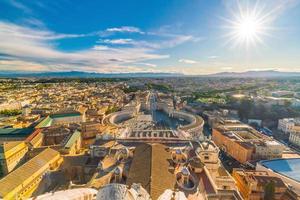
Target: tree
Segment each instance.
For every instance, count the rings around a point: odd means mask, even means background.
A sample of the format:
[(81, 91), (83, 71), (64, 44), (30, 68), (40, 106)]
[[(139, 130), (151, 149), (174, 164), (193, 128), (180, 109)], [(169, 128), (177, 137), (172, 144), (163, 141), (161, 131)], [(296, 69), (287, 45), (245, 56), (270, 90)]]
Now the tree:
[(274, 181), (272, 181), (270, 182), (265, 185), (264, 192), (264, 200), (273, 200), (275, 195), (275, 185)]
[(6, 116), (14, 116), (19, 115), (23, 112), (20, 110), (15, 109), (13, 110), (4, 110), (0, 111), (0, 114)]
[(243, 99), (241, 102), (241, 103), (238, 109), (238, 112), (240, 119), (245, 120), (243, 119), (247, 119), (251, 116), (251, 112), (252, 114), (253, 112), (254, 105), (252, 101), (247, 99)]

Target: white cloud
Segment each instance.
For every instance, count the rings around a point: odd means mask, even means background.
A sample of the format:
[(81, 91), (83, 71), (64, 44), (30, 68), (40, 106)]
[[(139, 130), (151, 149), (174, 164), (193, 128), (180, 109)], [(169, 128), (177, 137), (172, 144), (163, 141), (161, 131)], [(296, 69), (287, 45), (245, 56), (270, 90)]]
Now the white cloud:
[(25, 18), (27, 19), (23, 19), (22, 22), (23, 23), (31, 27), (34, 27), (44, 29), (46, 28), (45, 24), (40, 20), (35, 18)]
[(139, 47), (114, 48), (101, 45), (97, 45), (92, 48), (80, 51), (66, 52), (57, 49), (54, 44), (55, 40), (63, 38), (83, 37), (83, 35), (71, 34), (61, 34), (45, 30), (39, 30), (27, 27), (23, 27), (12, 23), (0, 22), (0, 51), (1, 57), (7, 60), (9, 57), (9, 61), (1, 61), (0, 65), (0, 69), (20, 70), (18, 69), (29, 70), (72, 70), (95, 71), (102, 72), (139, 70), (139, 67), (127, 67), (132, 63), (143, 62), (148, 60), (169, 58), (168, 55), (155, 53), (152, 49)]
[(55, 33), (51, 31), (45, 30), (39, 30), (35, 28), (27, 27), (22, 26), (7, 22), (1, 22), (0, 20), (0, 34), (3, 36), (7, 36), (12, 37), (16, 39), (30, 39), (39, 41), (46, 40), (53, 40), (69, 38), (74, 38), (90, 36), (91, 35), (95, 33), (81, 34), (61, 34)]
[[(41, 21), (32, 18), (24, 22), (29, 26), (23, 26), (8, 22), (0, 21), (0, 70), (4, 69), (13, 70), (28, 70), (32, 71), (47, 70), (78, 70), (85, 71), (108, 72), (136, 71), (152, 69), (157, 65), (147, 62), (153, 60), (170, 58), (168, 54), (157, 53), (159, 49), (171, 48), (186, 42), (193, 42), (199, 39), (191, 35), (169, 34), (157, 35), (153, 36), (135, 27), (125, 26), (118, 28), (110, 28), (103, 31), (99, 31), (83, 34), (70, 34), (58, 33), (48, 30)], [(56, 47), (58, 40), (72, 38), (76, 42), (76, 38), (88, 37), (91, 36), (100, 36), (100, 38), (93, 47), (87, 49), (68, 52), (60, 50)], [(144, 34), (143, 40), (138, 40), (130, 38), (120, 38), (116, 39), (102, 38), (102, 32), (126, 32), (130, 33), (134, 32)], [(181, 62), (192, 64), (196, 63), (196, 61), (181, 58)]]
[(12, 6), (23, 11), (24, 12), (28, 13), (32, 13), (32, 10), (28, 7), (26, 6), (22, 3), (18, 1), (14, 0), (8, 0), (7, 2)]
[(132, 39), (127, 38), (125, 39), (111, 39), (99, 40), (98, 43), (114, 44), (122, 44), (120, 45), (125, 44), (134, 44), (134, 40)]
[(95, 45), (93, 48), (93, 50), (101, 51), (110, 49), (106, 46), (102, 45)]
[(130, 45), (141, 48), (160, 49), (171, 48), (190, 41), (194, 41), (195, 38), (193, 36), (189, 35), (171, 35), (166, 38), (160, 38), (156, 40), (151, 41), (151, 42), (143, 40), (136, 40), (128, 38), (114, 39), (101, 39), (96, 42), (102, 44), (122, 45)]
[(182, 63), (191, 64), (195, 64), (198, 62), (193, 60), (187, 59), (179, 59), (178, 61)]
[(108, 32), (122, 32), (137, 33), (144, 34), (144, 32), (139, 29), (140, 28), (129, 26), (121, 26), (123, 27), (119, 27), (109, 28), (105, 30)]
[(141, 62), (139, 63), (135, 63), (135, 64), (148, 66), (149, 67), (157, 67), (157, 65), (155, 64), (149, 63)]
[(46, 71), (49, 69), (45, 66), (41, 65), (37, 63), (23, 61), (17, 60), (0, 60), (0, 64), (1, 70), (13, 70), (11, 69), (23, 71), (25, 69), (29, 71)]

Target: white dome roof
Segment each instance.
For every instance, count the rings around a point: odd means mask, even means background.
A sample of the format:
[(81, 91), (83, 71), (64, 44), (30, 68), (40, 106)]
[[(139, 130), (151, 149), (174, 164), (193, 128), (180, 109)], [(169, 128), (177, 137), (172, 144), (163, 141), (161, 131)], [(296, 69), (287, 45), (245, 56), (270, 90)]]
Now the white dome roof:
[(106, 199), (115, 200), (150, 200), (150, 197), (146, 190), (141, 186), (137, 184), (133, 184), (130, 189), (127, 185), (114, 183), (113, 184), (109, 184), (103, 187), (98, 191), (96, 200), (108, 200)]
[(184, 193), (180, 191), (174, 193), (174, 197), (173, 195), (173, 191), (169, 189), (167, 189), (167, 191), (166, 189), (162, 195), (159, 195), (161, 196), (157, 199), (160, 200), (174, 200), (172, 199), (177, 200), (187, 200), (187, 199)]
[(43, 200), (69, 200), (84, 199), (85, 196), (89, 195), (93, 196), (97, 194), (97, 190), (90, 188), (78, 188), (76, 189), (72, 189), (57, 191), (53, 193), (46, 193), (42, 195), (32, 198), (30, 199)]

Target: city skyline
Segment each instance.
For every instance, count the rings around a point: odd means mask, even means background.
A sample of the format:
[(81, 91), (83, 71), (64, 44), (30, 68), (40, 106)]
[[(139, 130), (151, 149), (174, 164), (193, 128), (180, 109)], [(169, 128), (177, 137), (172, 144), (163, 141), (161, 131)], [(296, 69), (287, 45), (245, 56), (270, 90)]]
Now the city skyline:
[(5, 0), (0, 3), (0, 7), (4, 9), (0, 14), (0, 71), (10, 70), (15, 71), (80, 71), (105, 73), (140, 72), (172, 72), (192, 75), (234, 71), (232, 72), (273, 70), (284, 71), (300, 71), (299, 59), (300, 41), (298, 36), (300, 32), (300, 0), (252, 1), (172, 1), (165, 2), (159, 1), (132, 1), (128, 2), (106, 1), (90, 2), (86, 3), (69, 1), (25, 1)]

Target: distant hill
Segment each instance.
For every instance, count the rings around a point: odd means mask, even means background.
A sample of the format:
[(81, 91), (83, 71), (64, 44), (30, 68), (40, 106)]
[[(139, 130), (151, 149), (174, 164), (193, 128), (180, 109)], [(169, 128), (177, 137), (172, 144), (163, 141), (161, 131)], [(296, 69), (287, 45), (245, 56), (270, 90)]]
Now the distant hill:
[(13, 71), (0, 71), (0, 77), (5, 78), (3, 77), (12, 78), (23, 78), (21, 77), (28, 78), (34, 77), (37, 78), (129, 78), (150, 77), (167, 77), (182, 76), (182, 74), (176, 73), (148, 73), (144, 72), (136, 73), (94, 73), (77, 71), (55, 72), (39, 72)]
[(272, 70), (268, 70), (264, 71), (255, 71), (237, 72), (224, 72), (208, 75), (206, 76), (215, 77), (229, 77), (238, 78), (245, 77), (254, 78), (258, 77), (261, 78), (266, 77), (264, 78), (281, 77), (300, 77), (300, 72), (283, 72)]
[[(38, 72), (16, 71), (0, 71), (0, 77), (5, 78), (141, 78), (176, 77), (180, 77), (184, 76), (189, 77), (191, 76), (178, 73), (154, 73), (149, 72), (125, 73), (97, 73), (77, 71), (53, 72)], [(237, 78), (265, 78), (288, 77), (300, 77), (300, 72), (283, 72), (272, 70), (268, 70), (264, 71), (257, 71), (235, 72), (223, 72), (214, 74), (204, 75), (193, 75), (190, 77), (215, 77), (224, 78), (228, 77)]]

